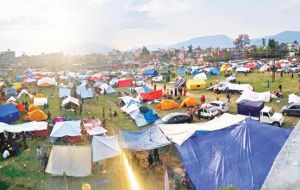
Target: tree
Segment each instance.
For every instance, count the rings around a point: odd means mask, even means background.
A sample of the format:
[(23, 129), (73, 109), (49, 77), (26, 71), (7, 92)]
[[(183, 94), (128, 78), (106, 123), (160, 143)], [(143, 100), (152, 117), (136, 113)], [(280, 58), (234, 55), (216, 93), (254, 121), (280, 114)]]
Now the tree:
[(268, 49), (272, 50), (273, 52), (276, 48), (276, 41), (273, 39), (269, 39), (268, 42)]
[(267, 46), (266, 45), (266, 39), (264, 38), (263, 37), (262, 42), (263, 47)]
[(140, 55), (141, 61), (143, 62), (147, 62), (149, 58), (150, 52), (145, 46), (143, 46), (142, 51)]
[(188, 48), (188, 53), (192, 53), (193, 52), (193, 48), (192, 45), (189, 45)]
[(234, 44), (236, 47), (236, 49), (240, 50), (244, 50), (245, 47), (250, 44), (250, 40), (249, 35), (245, 34), (241, 34), (235, 39)]

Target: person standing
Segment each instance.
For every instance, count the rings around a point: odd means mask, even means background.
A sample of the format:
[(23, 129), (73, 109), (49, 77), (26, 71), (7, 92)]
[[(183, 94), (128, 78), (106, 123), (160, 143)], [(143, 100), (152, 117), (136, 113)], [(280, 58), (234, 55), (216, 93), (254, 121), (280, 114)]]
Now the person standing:
[(295, 78), (294, 77), (294, 73), (292, 71), (291, 79)]
[(156, 91), (156, 89), (157, 85), (155, 83), (154, 85), (154, 91)]
[(173, 90), (171, 88), (170, 92), (171, 98), (173, 95)]
[(38, 146), (36, 150), (36, 152), (37, 160), (41, 162), (42, 160), (43, 154), (42, 150), (40, 146)]
[(176, 98), (177, 97), (177, 93), (178, 91), (176, 87), (174, 90), (174, 94)]
[(186, 96), (187, 93), (187, 89), (185, 88), (184, 87), (183, 96)]
[(154, 160), (156, 161), (160, 161), (158, 150), (158, 148), (157, 148), (155, 149), (154, 150)]
[(166, 84), (164, 84), (163, 89), (165, 92), (166, 90)]

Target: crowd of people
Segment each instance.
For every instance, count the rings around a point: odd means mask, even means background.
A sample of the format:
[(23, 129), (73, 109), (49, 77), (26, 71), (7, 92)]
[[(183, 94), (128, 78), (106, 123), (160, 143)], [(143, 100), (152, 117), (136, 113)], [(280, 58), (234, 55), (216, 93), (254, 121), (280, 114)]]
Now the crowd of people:
[(23, 132), (21, 133), (17, 133), (3, 132), (5, 133), (0, 133), (0, 148), (2, 155), (3, 159), (7, 159), (9, 157), (15, 156), (19, 155), (22, 150), (27, 150), (28, 148), (26, 141), (27, 138), (31, 138), (32, 137), (31, 133), (27, 133)]

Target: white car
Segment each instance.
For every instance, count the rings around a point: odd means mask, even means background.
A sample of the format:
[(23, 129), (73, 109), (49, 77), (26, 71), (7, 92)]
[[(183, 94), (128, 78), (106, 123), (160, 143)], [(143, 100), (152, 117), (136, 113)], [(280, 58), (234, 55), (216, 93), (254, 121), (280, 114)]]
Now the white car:
[(143, 81), (136, 81), (136, 86), (145, 86), (147, 84)]
[(153, 77), (152, 80), (154, 82), (159, 82), (163, 81), (163, 76), (155, 76), (157, 77)]
[(211, 119), (218, 115), (219, 111), (216, 107), (209, 104), (204, 104), (196, 111), (199, 112), (200, 112), (200, 116), (206, 118), (211, 118)]
[(213, 101), (209, 103), (211, 105), (217, 108), (220, 113), (224, 113), (228, 111), (229, 109), (228, 103), (226, 103), (222, 101)]

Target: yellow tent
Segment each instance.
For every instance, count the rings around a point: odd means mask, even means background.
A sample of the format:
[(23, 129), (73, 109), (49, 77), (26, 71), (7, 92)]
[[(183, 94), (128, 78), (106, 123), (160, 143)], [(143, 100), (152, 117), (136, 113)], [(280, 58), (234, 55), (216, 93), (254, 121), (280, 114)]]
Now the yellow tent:
[(22, 87), (21, 83), (13, 83), (12, 89), (13, 88), (16, 90), (22, 89), (20, 88)]
[(179, 104), (173, 100), (166, 99), (164, 100), (163, 100), (157, 105), (154, 107), (157, 109), (167, 110), (179, 107)]
[(221, 66), (220, 69), (221, 72), (225, 72), (229, 67), (230, 69), (230, 65), (226, 64), (225, 64)]
[(28, 116), (30, 121), (40, 121), (47, 120), (48, 117), (47, 116), (43, 111), (39, 110), (35, 110), (31, 112), (28, 112), (27, 114)]
[(38, 106), (34, 105), (30, 105), (28, 111), (28, 112), (32, 112), (36, 110), (40, 110), (40, 108)]
[(38, 98), (44, 98), (44, 95), (42, 94), (37, 94), (33, 97)]
[(206, 88), (206, 84), (205, 80), (189, 79), (188, 81), (187, 79), (186, 85), (187, 89), (192, 90), (200, 89), (204, 89)]
[(198, 106), (200, 104), (198, 100), (197, 101), (195, 97), (186, 97), (182, 102), (180, 106), (180, 108), (183, 107), (191, 107)]

